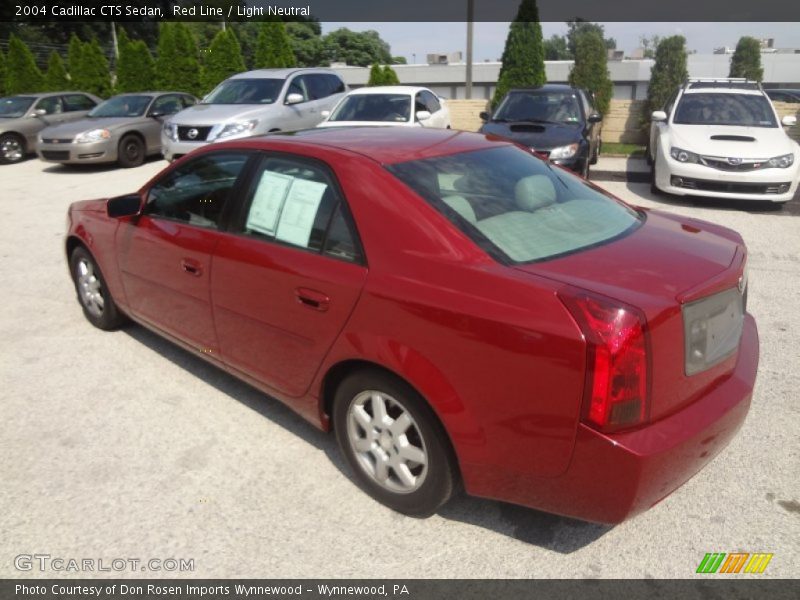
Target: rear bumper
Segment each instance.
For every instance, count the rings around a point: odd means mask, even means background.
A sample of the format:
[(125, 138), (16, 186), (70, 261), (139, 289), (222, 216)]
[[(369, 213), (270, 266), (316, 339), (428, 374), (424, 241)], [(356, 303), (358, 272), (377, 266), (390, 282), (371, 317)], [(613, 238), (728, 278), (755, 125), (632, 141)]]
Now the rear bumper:
[(614, 434), (603, 434), (579, 424), (572, 460), (568, 469), (562, 476), (553, 479), (522, 477), (518, 474), (492, 472), (491, 468), (479, 469), (482, 473), (464, 468), (465, 484), (469, 493), (490, 497), (584, 520), (606, 523), (618, 523), (650, 508), (693, 477), (727, 445), (743, 423), (748, 411), (755, 382), (759, 351), (757, 327), (751, 315), (747, 315), (735, 370), (729, 377), (710, 388), (703, 397), (676, 413), (636, 431)]

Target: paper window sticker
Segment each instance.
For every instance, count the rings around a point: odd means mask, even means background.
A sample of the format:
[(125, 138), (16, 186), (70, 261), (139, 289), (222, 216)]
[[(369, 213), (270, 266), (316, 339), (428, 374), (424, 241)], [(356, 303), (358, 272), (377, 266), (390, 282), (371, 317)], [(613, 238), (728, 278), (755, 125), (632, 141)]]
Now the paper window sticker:
[(311, 233), (321, 200), (328, 186), (324, 183), (296, 179), (286, 198), (277, 228), (276, 239), (303, 247), (308, 247)]
[(253, 198), (246, 222), (246, 229), (273, 236), (275, 232), (276, 225), (287, 195), (293, 184), (293, 177), (270, 171), (263, 171)]

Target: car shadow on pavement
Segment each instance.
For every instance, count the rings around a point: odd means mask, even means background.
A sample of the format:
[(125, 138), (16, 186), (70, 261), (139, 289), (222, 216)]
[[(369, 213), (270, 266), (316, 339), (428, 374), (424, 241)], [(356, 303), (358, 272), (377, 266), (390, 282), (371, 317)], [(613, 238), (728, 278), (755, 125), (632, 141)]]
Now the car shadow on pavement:
[[(76, 164), (48, 163), (41, 171), (51, 174), (78, 174), (82, 173), (87, 174), (103, 173), (116, 170), (124, 169), (116, 163), (77, 164)], [(154, 155), (146, 158), (142, 166), (152, 163), (165, 160), (161, 155)], [(139, 167), (134, 167), (130, 170), (134, 170)]]
[(649, 184), (638, 183), (629, 181), (626, 186), (629, 191), (651, 201), (671, 207), (696, 207), (720, 210), (744, 212), (752, 214), (765, 214), (785, 216), (800, 216), (800, 189), (793, 199), (784, 203), (775, 203), (770, 201), (748, 200), (733, 200), (714, 198), (669, 195), (662, 192), (655, 194), (651, 192)]
[[(295, 435), (325, 453), (334, 466), (356, 486), (348, 465), (341, 456), (334, 437), (317, 429), (278, 400), (269, 396), (138, 324), (130, 324), (121, 331), (179, 367)], [(609, 531), (612, 527), (583, 522), (501, 502), (469, 497), (461, 493), (436, 513), (443, 518), (462, 522), (516, 538), (521, 541), (561, 553), (570, 553), (589, 544)]]

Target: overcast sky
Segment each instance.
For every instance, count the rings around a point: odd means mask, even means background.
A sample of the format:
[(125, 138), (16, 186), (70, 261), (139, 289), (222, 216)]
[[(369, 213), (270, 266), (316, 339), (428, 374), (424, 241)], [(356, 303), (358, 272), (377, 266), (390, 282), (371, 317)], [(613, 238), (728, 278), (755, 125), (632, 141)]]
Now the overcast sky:
[[(800, 47), (800, 23), (775, 22), (755, 23), (673, 23), (612, 22), (603, 23), (607, 37), (615, 37), (618, 47), (629, 53), (640, 45), (639, 40), (641, 35), (655, 35), (665, 36), (682, 33), (687, 39), (687, 48), (709, 55), (715, 47), (725, 46), (734, 47), (741, 36), (750, 35), (759, 38), (774, 38), (776, 47)], [(323, 33), (343, 26), (355, 31), (374, 29), (390, 44), (393, 56), (405, 56), (410, 63), (415, 53), (417, 62), (424, 62), (427, 53), (448, 53), (460, 50), (465, 53), (466, 23), (322, 23)], [(508, 31), (509, 23), (474, 23), (474, 61), (479, 62), (500, 59)], [(563, 35), (568, 30), (564, 23), (548, 23), (541, 23), (545, 39), (554, 34)]]

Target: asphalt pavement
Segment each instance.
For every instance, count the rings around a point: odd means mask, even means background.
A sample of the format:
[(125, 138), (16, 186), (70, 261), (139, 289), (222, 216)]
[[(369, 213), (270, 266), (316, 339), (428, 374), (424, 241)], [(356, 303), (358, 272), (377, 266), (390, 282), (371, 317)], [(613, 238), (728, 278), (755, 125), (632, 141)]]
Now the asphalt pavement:
[[(493, 501), (460, 497), (427, 520), (404, 517), (374, 502), (354, 486), (330, 436), (319, 432), (280, 404), (136, 325), (110, 334), (92, 328), (83, 317), (67, 272), (63, 248), (66, 208), (74, 200), (132, 192), (166, 164), (158, 160), (132, 170), (109, 168), (67, 168), (32, 161), (1, 167), (0, 274), (4, 303), (0, 316), (0, 385), (0, 577), (155, 576), (229, 577), (510, 578), (692, 578), (707, 552), (767, 552), (775, 555), (763, 575), (742, 577), (797, 577), (800, 572), (800, 451), (797, 440), (800, 417), (800, 222), (789, 210), (771, 211), (732, 203), (711, 205), (652, 198), (647, 184), (624, 181), (601, 182), (608, 190), (634, 203), (706, 219), (741, 231), (750, 249), (750, 311), (756, 316), (761, 336), (761, 364), (751, 412), (732, 444), (695, 478), (651, 510), (616, 527), (584, 523)], [(36, 554), (66, 559), (193, 559), (194, 571), (61, 572), (19, 569), (18, 556)]]

